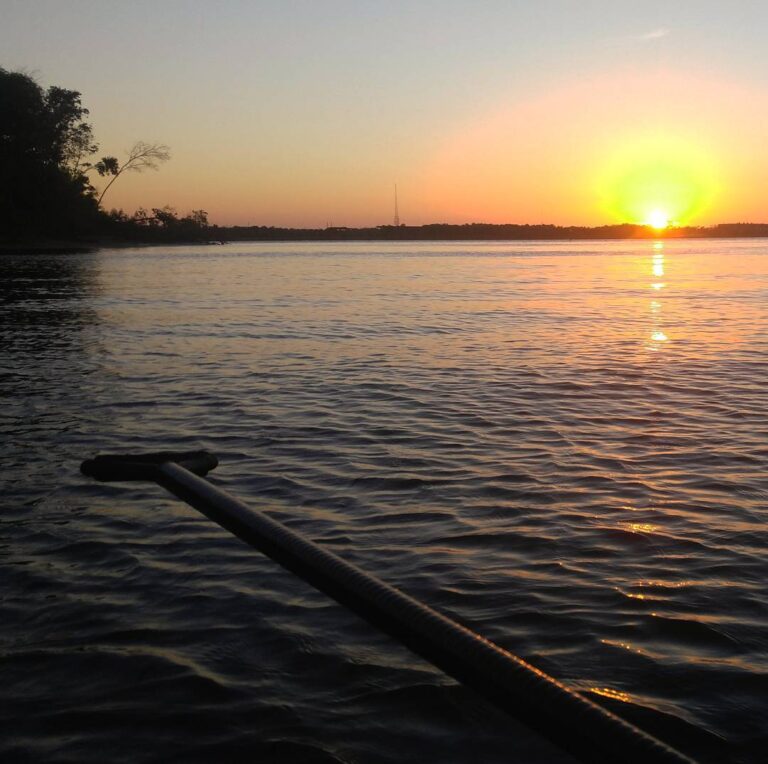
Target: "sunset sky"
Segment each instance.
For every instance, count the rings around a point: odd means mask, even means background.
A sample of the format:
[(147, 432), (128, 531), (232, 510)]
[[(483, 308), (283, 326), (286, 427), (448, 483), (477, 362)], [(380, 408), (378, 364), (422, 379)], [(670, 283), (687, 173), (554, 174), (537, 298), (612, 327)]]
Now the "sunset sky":
[(573, 0), (381, 1), (359, 0), (132, 0), (0, 0), (0, 67), (30, 71), (45, 85), (54, 84), (81, 91), (103, 153), (119, 155), (138, 139), (169, 144), (173, 159), (158, 172), (121, 177), (105, 199), (106, 207), (174, 206), (181, 212), (203, 207), (213, 223), (306, 226), (383, 224), (392, 221), (394, 183), (398, 184), (401, 219), (408, 224), (475, 221), (593, 225), (667, 218), (671, 223), (768, 222), (768, 154), (765, 131), (768, 120), (768, 4), (764, 0), (641, 2)]

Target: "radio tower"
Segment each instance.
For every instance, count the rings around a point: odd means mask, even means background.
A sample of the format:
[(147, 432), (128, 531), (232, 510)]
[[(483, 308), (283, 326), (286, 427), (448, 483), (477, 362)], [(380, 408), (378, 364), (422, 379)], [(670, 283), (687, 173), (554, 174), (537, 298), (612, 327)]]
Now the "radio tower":
[(397, 184), (395, 184), (394, 205), (394, 227), (400, 227), (400, 222), (398, 206)]

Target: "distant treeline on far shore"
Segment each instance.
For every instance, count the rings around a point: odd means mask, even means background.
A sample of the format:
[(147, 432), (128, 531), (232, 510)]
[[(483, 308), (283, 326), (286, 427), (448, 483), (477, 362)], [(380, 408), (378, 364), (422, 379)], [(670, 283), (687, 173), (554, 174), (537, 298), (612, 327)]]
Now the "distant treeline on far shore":
[(466, 224), (430, 224), (418, 226), (388, 225), (365, 228), (329, 227), (318, 229), (285, 228), (268, 226), (237, 226), (227, 227), (211, 226), (208, 230), (211, 239), (223, 241), (349, 241), (372, 240), (394, 241), (445, 240), (537, 240), (610, 239), (710, 238), (768, 237), (768, 224), (756, 223), (731, 223), (705, 227), (671, 227), (661, 230), (645, 225), (625, 224), (590, 227), (574, 226), (470, 223)]

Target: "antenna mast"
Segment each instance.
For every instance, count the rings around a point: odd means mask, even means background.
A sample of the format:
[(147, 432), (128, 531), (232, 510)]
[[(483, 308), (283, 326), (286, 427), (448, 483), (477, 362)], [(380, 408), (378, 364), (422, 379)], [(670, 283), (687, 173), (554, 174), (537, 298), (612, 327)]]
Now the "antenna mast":
[(399, 216), (398, 203), (397, 184), (395, 184), (394, 207), (394, 226), (399, 228), (400, 224), (400, 220)]

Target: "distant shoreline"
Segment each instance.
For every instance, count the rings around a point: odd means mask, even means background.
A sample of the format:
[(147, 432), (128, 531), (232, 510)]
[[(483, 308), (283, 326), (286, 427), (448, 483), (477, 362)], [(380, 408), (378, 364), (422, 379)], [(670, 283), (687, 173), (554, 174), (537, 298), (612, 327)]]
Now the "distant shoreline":
[(626, 224), (592, 227), (572, 226), (470, 223), (458, 225), (450, 224), (430, 224), (419, 226), (395, 226), (389, 225), (365, 228), (329, 227), (322, 229), (306, 229), (263, 226), (249, 226), (213, 227), (209, 228), (210, 238), (226, 241), (520, 241), (593, 240), (711, 238), (768, 238), (768, 223), (729, 223), (706, 227), (672, 227), (660, 230), (644, 225)]
[(709, 227), (675, 227), (659, 230), (646, 226), (628, 224), (596, 227), (568, 227), (549, 225), (484, 224), (474, 223), (461, 225), (431, 224), (420, 226), (381, 226), (370, 228), (329, 227), (321, 229), (286, 228), (269, 226), (234, 226), (230, 227), (210, 226), (199, 239), (177, 239), (166, 236), (151, 236), (139, 238), (89, 238), (66, 240), (52, 240), (0, 241), (0, 255), (71, 254), (103, 248), (121, 248), (172, 245), (212, 245), (236, 242), (353, 242), (380, 241), (384, 242), (509, 241), (591, 241), (706, 239), (768, 238), (768, 223), (743, 223), (721, 224)]

